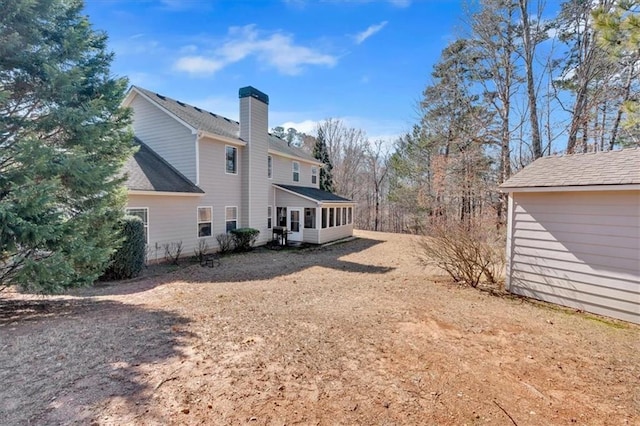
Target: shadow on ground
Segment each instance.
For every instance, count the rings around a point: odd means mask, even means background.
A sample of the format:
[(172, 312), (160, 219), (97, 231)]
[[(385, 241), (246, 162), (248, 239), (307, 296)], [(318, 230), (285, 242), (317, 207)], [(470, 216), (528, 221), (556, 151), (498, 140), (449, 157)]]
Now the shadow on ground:
[(328, 246), (281, 250), (276, 251), (263, 248), (258, 248), (249, 253), (233, 254), (222, 257), (220, 264), (212, 268), (200, 266), (196, 264), (156, 276), (125, 282), (113, 282), (101, 283), (91, 288), (73, 290), (70, 294), (77, 296), (114, 295), (124, 295), (142, 292), (170, 282), (181, 281), (193, 283), (240, 282), (258, 280), (268, 280), (287, 275), (294, 274), (315, 266), (333, 269), (349, 273), (378, 275), (388, 273), (396, 268), (390, 266), (372, 265), (343, 260), (345, 256), (367, 250), (385, 241), (365, 238), (358, 238), (353, 240)]
[(0, 407), (0, 416), (2, 424), (87, 424), (99, 420), (92, 417), (97, 407), (108, 399), (120, 401), (123, 418), (134, 421), (135, 415), (153, 395), (153, 389), (143, 377), (152, 365), (161, 363), (170, 358), (181, 355), (181, 347), (190, 336), (184, 330), (188, 320), (168, 312), (151, 310), (138, 306), (128, 305), (113, 301), (97, 301), (89, 299), (68, 299), (14, 300), (0, 300)]

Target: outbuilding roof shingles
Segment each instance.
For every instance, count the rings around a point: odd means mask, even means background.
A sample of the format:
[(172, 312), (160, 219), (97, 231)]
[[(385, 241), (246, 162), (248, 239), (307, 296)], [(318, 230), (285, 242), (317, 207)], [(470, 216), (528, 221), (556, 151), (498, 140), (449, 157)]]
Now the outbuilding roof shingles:
[(640, 184), (640, 148), (593, 153), (543, 157), (538, 159), (514, 175), (499, 187), (503, 188), (561, 187), (570, 186), (624, 185)]

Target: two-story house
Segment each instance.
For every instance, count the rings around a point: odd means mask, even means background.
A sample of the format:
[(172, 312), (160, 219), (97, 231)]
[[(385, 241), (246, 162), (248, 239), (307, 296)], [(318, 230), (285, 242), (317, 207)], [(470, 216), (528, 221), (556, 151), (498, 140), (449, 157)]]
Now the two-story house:
[[(217, 247), (216, 235), (241, 227), (250, 227), (260, 230), (258, 245), (267, 243), (272, 237), (273, 226), (287, 227), (289, 240), (319, 244), (351, 236), (353, 231), (354, 203), (350, 200), (319, 189), (319, 171), (323, 164), (308, 154), (268, 132), (268, 96), (250, 86), (239, 89), (240, 123), (133, 85), (122, 104), (133, 109), (133, 131), (140, 148), (126, 165), (128, 197), (127, 211), (142, 218), (145, 225), (147, 244), (151, 248), (182, 241), (184, 255), (190, 255), (203, 239), (211, 249)], [(163, 253), (154, 253), (151, 260), (162, 257)]]

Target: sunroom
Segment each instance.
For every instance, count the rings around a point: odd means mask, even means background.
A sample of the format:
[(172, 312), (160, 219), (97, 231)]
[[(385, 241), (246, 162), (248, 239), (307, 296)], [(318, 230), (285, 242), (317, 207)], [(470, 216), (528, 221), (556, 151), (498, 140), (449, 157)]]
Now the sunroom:
[(355, 204), (353, 201), (316, 188), (274, 184), (275, 192), (276, 217), (274, 230), (286, 230), (288, 241), (293, 242), (304, 242), (314, 244), (320, 244), (352, 236)]

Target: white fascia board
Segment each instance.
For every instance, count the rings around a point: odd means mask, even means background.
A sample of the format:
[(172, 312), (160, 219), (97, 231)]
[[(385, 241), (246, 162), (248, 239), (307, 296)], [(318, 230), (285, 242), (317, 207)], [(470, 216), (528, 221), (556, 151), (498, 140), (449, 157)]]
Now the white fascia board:
[(200, 197), (205, 195), (205, 193), (178, 192), (167, 192), (159, 191), (137, 190), (128, 190), (128, 195), (136, 195), (159, 196), (173, 196), (196, 197)]
[(248, 143), (242, 140), (219, 135), (201, 130), (197, 132), (198, 139), (203, 140), (205, 138), (210, 140), (241, 147), (245, 147)]
[(126, 97), (122, 104), (123, 106), (128, 107), (133, 100), (135, 94), (141, 96), (162, 111), (181, 124), (190, 130), (192, 134), (197, 134), (197, 129), (192, 126), (156, 102), (145, 94), (133, 87), (132, 89)]
[(348, 201), (328, 200), (324, 201), (315, 199), (298, 193), (282, 187), (277, 184), (274, 184), (274, 188), (278, 189), (293, 195), (312, 202), (316, 203), (318, 207), (330, 204), (335, 204), (339, 205), (350, 204), (354, 205), (357, 204), (353, 201)]
[(272, 149), (268, 149), (268, 154), (275, 155), (293, 160), (315, 165), (322, 167), (324, 164), (321, 162), (313, 160), (311, 160), (301, 157), (284, 153), (283, 152)]
[(573, 186), (563, 186), (541, 187), (516, 187), (498, 188), (502, 192), (508, 193), (529, 192), (585, 192), (592, 191), (619, 191), (640, 190), (640, 184), (619, 184), (617, 185), (595, 185)]

